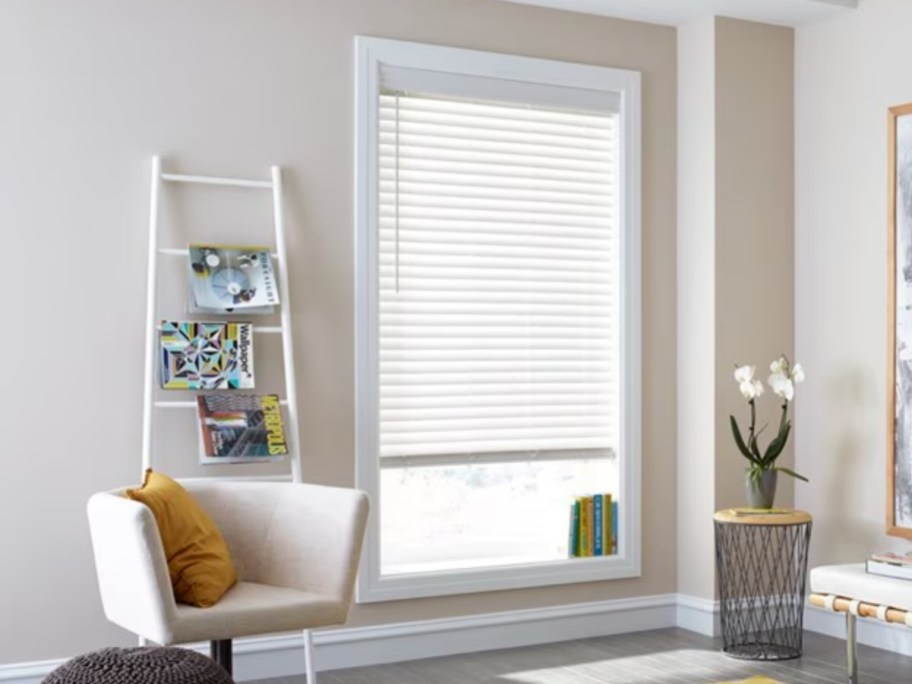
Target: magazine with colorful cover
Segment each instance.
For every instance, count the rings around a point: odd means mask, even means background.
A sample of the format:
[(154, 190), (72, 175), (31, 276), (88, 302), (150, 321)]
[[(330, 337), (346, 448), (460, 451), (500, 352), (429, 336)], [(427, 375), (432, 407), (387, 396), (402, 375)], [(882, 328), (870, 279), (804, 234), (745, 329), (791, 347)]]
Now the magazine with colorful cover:
[(258, 313), (279, 303), (278, 289), (270, 250), (264, 247), (192, 244), (189, 248), (189, 268), (191, 303), (191, 311), (228, 312), (240, 310), (250, 313)]
[(280, 407), (279, 396), (274, 394), (264, 395), (224, 393), (197, 396), (202, 446), (199, 461), (204, 464), (254, 462), (272, 462), (289, 453)]
[(161, 355), (161, 384), (164, 389), (196, 390), (251, 389), (255, 388), (253, 344), (253, 324), (246, 322), (162, 321), (160, 337)]

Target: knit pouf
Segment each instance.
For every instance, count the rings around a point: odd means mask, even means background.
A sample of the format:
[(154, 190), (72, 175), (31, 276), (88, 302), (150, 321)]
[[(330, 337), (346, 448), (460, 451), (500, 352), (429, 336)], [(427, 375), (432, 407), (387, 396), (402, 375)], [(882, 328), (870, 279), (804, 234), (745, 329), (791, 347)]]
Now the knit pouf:
[(55, 670), (43, 680), (43, 684), (235, 684), (223, 668), (201, 654), (185, 649), (166, 647), (108, 648), (74, 658)]

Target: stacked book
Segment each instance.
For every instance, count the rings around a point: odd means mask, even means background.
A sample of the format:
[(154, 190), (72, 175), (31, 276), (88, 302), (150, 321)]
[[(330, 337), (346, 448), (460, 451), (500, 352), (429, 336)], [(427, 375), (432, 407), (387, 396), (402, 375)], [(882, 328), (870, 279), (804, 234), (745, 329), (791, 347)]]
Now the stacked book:
[(569, 539), (568, 538), (569, 557), (587, 557), (611, 555), (617, 553), (618, 533), (618, 502), (612, 500), (612, 494), (596, 494), (577, 498), (570, 506)]
[(872, 554), (866, 561), (866, 569), (867, 573), (895, 578), (912, 580), (912, 555), (901, 555), (890, 552)]

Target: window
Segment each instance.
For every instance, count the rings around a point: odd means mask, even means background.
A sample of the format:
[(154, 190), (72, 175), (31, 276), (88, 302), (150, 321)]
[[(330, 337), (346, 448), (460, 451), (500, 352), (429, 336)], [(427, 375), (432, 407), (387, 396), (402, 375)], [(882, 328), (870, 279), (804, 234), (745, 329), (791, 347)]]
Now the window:
[[(631, 72), (359, 37), (357, 109), (357, 477), (374, 502), (358, 600), (374, 600), (632, 576), (639, 574), (639, 408), (638, 75)], [(617, 555), (568, 560), (569, 507), (576, 496), (609, 491), (619, 503), (619, 546)]]

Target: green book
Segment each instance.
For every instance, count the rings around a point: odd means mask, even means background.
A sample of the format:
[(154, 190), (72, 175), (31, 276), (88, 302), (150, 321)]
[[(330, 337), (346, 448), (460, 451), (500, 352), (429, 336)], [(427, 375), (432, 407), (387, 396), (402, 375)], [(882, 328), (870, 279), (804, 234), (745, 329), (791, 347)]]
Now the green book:
[(569, 537), (568, 554), (570, 558), (579, 556), (579, 515), (580, 509), (578, 500), (570, 505), (570, 524)]

